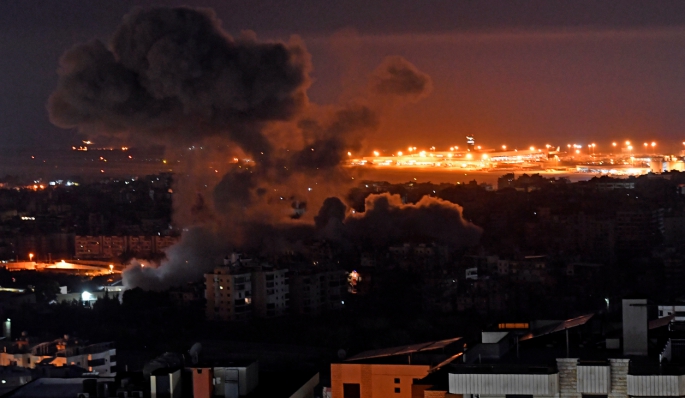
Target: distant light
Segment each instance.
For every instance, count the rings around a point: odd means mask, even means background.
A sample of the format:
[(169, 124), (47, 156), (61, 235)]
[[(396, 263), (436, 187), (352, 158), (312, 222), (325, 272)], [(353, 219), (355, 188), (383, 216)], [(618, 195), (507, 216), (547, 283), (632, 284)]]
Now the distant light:
[(374, 153), (374, 156), (378, 157), (379, 156), (379, 152), (377, 151), (372, 152)]
[(349, 156), (351, 156), (351, 152), (348, 151), (347, 154)]
[(651, 144), (652, 147), (655, 147), (656, 145), (655, 141), (654, 143), (653, 141)]
[(611, 144), (615, 147), (618, 145), (616, 144), (618, 143), (614, 142)]
[(532, 151), (534, 151), (535, 150), (534, 146), (531, 146), (529, 149)]
[(580, 152), (580, 150), (576, 150), (576, 154), (579, 154)]
[(423, 157), (427, 154), (426, 153), (425, 151), (422, 151), (418, 154), (421, 154), (419, 155)]
[(505, 150), (506, 150), (507, 146), (506, 145), (502, 145), (502, 149)]
[(82, 301), (89, 301), (93, 300), (93, 296), (90, 292), (84, 291), (82, 294)]
[(341, 304), (343, 305), (346, 303), (343, 301), (341, 301)]
[(627, 146), (631, 145), (631, 142), (630, 141), (626, 141), (625, 143)]
[(403, 152), (402, 151), (398, 151), (397, 155), (400, 156), (404, 155), (403, 154)]
[(312, 191), (312, 188), (308, 188), (308, 191)]

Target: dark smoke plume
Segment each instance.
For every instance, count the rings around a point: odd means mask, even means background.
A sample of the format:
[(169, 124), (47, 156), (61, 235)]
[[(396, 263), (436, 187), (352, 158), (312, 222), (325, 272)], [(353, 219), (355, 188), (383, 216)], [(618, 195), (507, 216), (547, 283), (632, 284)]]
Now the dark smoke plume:
[(370, 79), (371, 91), (378, 95), (385, 96), (411, 102), (415, 102), (429, 95), (432, 90), (432, 80), (430, 76), (421, 72), (412, 64), (402, 57), (398, 56), (386, 57), (383, 62), (375, 71)]
[(465, 220), (462, 215), (462, 207), (453, 203), (436, 198), (425, 196), (415, 204), (403, 204), (400, 195), (384, 194), (372, 194), (365, 200), (365, 212), (349, 214), (344, 223), (345, 234), (353, 241), (363, 245), (382, 246), (395, 243), (402, 243), (407, 240), (415, 239), (426, 240), (447, 244), (453, 247), (463, 247), (476, 245), (482, 232), (481, 228)]
[(50, 96), (48, 107), (52, 123), (62, 127), (77, 127), (92, 131), (138, 135), (165, 143), (172, 139), (181, 143), (196, 142), (204, 137), (220, 135), (236, 143), (250, 153), (269, 149), (268, 140), (261, 133), (260, 123), (275, 120), (289, 120), (307, 104), (306, 90), (309, 84), (309, 56), (304, 47), (296, 43), (259, 43), (253, 38), (233, 39), (221, 30), (219, 22), (212, 11), (186, 8), (157, 8), (149, 10), (139, 9), (126, 16), (108, 46), (98, 40), (76, 46), (66, 52), (60, 60), (58, 89)]
[[(301, 42), (292, 38), (289, 43), (259, 42), (252, 33), (235, 39), (226, 34), (212, 11), (181, 7), (139, 9), (126, 16), (108, 44), (96, 40), (73, 47), (61, 57), (58, 85), (48, 104), (51, 121), (59, 126), (136, 142), (164, 143), (168, 157), (182, 161), (174, 180), (174, 224), (184, 230), (180, 243), (167, 250), (167, 259), (158, 265), (133, 262), (123, 275), (125, 286), (163, 289), (197, 279), (221, 263), (222, 257), (234, 250), (252, 250), (267, 254), (296, 250), (305, 241), (318, 237), (338, 240), (367, 235), (371, 230), (388, 237), (372, 236), (374, 240), (393, 240), (425, 230), (429, 237), (465, 245), (475, 228), (462, 221), (459, 208), (442, 204), (430, 206), (422, 201), (417, 207), (398, 205), (393, 198), (367, 204), (367, 214), (345, 217), (346, 207), (340, 200), (327, 198), (344, 195), (354, 181), (340, 165), (347, 152), (361, 150), (365, 136), (376, 130), (388, 105), (414, 102), (429, 94), (431, 79), (401, 57), (388, 58), (374, 73), (367, 94), (342, 106), (321, 106), (309, 103), (306, 92), (310, 84), (310, 56)], [(431, 233), (430, 222), (418, 219), (424, 214), (439, 225)], [(371, 225), (376, 221), (383, 222), (384, 228)], [(450, 227), (439, 227), (447, 221), (453, 221)]]

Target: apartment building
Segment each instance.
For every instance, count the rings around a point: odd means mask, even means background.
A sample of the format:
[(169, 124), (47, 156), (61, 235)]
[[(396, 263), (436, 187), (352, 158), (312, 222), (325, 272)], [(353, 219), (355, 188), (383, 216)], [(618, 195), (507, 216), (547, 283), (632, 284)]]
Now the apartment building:
[(230, 258), (226, 258), (223, 265), (215, 268), (213, 272), (205, 275), (205, 297), (207, 302), (206, 313), (208, 319), (228, 321), (246, 319), (253, 316), (263, 318), (281, 316), (289, 312), (290, 290), (289, 272), (287, 268), (278, 268), (250, 259), (241, 259), (239, 254), (233, 254)]
[(205, 284), (206, 314), (207, 319), (214, 320), (229, 321), (247, 319), (252, 316), (252, 274), (251, 269), (240, 266), (225, 265), (220, 267), (215, 268), (213, 272), (205, 275)]
[(288, 276), (288, 269), (284, 269), (264, 268), (260, 267), (253, 270), (252, 275), (253, 297), (253, 313), (255, 317), (266, 318), (285, 315), (289, 311), (290, 294), (290, 284)]
[(118, 257), (127, 252), (142, 256), (161, 253), (166, 249), (178, 242), (180, 238), (175, 236), (76, 236), (74, 240), (74, 254), (76, 258), (95, 258), (110, 259)]
[(313, 315), (332, 310), (337, 310), (343, 307), (344, 303), (343, 295), (346, 289), (346, 275), (345, 271), (335, 268), (317, 267), (291, 267), (290, 282), (291, 301), (290, 305), (293, 313), (300, 315)]
[(84, 344), (67, 337), (51, 341), (45, 341), (39, 342), (23, 334), (17, 341), (4, 343), (0, 356), (0, 366), (16, 366), (33, 369), (38, 365), (52, 365), (61, 367), (74, 365), (99, 375), (107, 377), (116, 376), (116, 349), (113, 342), (108, 342), (93, 344)]

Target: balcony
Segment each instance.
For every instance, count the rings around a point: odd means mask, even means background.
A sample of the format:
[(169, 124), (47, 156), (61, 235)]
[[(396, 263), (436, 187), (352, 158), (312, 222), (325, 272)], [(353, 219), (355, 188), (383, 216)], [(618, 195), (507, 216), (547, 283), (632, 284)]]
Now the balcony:
[(542, 395), (551, 396), (559, 393), (559, 377), (557, 372), (550, 368), (526, 368), (482, 367), (459, 367), (459, 373), (450, 373), (449, 378), (449, 393), (454, 394), (510, 395)]
[(627, 393), (631, 396), (641, 396), (645, 397), (656, 396), (664, 397), (671, 396), (681, 396), (685, 395), (685, 375), (629, 375), (627, 377)]
[(631, 361), (629, 372), (627, 376), (627, 390), (629, 395), (649, 397), (654, 396), (681, 396), (685, 395), (685, 367), (677, 365), (669, 364), (635, 363)]

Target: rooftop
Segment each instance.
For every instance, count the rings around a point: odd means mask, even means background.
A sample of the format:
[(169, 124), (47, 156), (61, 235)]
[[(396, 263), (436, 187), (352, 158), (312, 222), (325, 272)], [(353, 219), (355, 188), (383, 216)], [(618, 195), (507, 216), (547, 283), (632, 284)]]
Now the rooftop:
[[(58, 378), (42, 378), (33, 381), (3, 396), (7, 398), (75, 398), (78, 394), (83, 392), (83, 381), (88, 378), (70, 378), (66, 379)], [(97, 382), (114, 382), (114, 378), (99, 378)]]
[[(381, 349), (366, 351), (353, 356), (345, 360), (345, 362), (370, 361), (376, 363), (392, 363), (398, 357), (411, 356), (417, 354), (446, 354), (446, 349), (453, 344), (461, 340), (461, 337), (428, 342), (410, 345), (406, 345)], [(456, 353), (450, 352), (449, 356)]]

